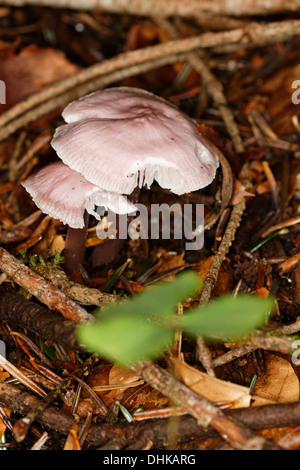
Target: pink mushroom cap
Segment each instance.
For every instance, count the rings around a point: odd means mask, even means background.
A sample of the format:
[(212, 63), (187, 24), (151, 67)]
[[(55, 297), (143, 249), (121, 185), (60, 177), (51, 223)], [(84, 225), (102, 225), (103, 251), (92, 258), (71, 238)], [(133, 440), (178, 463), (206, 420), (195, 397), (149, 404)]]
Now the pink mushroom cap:
[(31, 196), (36, 204), (43, 212), (73, 228), (84, 228), (84, 210), (93, 215), (99, 220), (100, 218), (95, 210), (95, 206), (101, 206), (111, 210), (116, 213), (123, 214), (132, 212), (136, 210), (135, 206), (127, 200), (127, 198), (118, 194), (104, 190), (88, 181), (80, 174), (61, 162), (57, 162), (46, 166), (36, 173), (27, 178), (22, 184)]
[(89, 181), (106, 190), (122, 194), (130, 194), (138, 186), (150, 186), (155, 179), (160, 186), (179, 195), (197, 190), (210, 184), (214, 178), (219, 162), (217, 154), (202, 137), (197, 130), (195, 122), (174, 106), (163, 99), (143, 90), (129, 87), (119, 87), (93, 93), (70, 104), (63, 112), (63, 117), (67, 123), (56, 130), (52, 144), (61, 160), (70, 167), (80, 173)]

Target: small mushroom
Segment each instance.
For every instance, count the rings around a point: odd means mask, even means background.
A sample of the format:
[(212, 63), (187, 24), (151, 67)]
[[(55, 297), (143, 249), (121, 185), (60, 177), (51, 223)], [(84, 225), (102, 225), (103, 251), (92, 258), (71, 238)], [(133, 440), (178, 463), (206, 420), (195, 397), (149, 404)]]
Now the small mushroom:
[[(68, 235), (68, 243), (66, 243), (65, 256), (65, 263), (66, 271), (71, 272), (74, 268), (83, 258), (82, 250), (80, 250), (78, 244), (84, 245), (85, 243), (87, 225), (84, 218), (85, 211), (99, 220), (100, 218), (95, 210), (95, 206), (101, 206), (111, 210), (118, 214), (125, 214), (135, 211), (135, 206), (126, 199), (128, 198), (118, 194), (106, 191), (88, 181), (80, 174), (61, 162), (56, 162), (43, 168), (35, 174), (26, 179), (22, 184), (27, 191), (31, 196), (37, 206), (45, 213), (69, 226)], [(70, 253), (71, 260), (69, 261), (68, 250)]]
[[(63, 116), (66, 123), (57, 129), (51, 143), (57, 154), (65, 165), (57, 164), (50, 172), (48, 167), (24, 182), (24, 186), (32, 195), (38, 206), (51, 215), (59, 218), (56, 207), (62, 207), (64, 214), (64, 220), (72, 223), (76, 220), (77, 230), (82, 230), (84, 209), (95, 216), (94, 205), (106, 205), (113, 210), (114, 198), (123, 195), (135, 195), (143, 185), (150, 187), (155, 180), (161, 186), (179, 195), (197, 190), (206, 186), (212, 182), (219, 164), (218, 154), (199, 133), (195, 122), (174, 106), (165, 100), (146, 91), (130, 87), (117, 87), (93, 93), (69, 104), (63, 112)], [(72, 189), (74, 179), (80, 192), (78, 203), (75, 209)], [(64, 186), (63, 194), (67, 199), (56, 206), (58, 187)], [(123, 213), (129, 213), (133, 205), (119, 198)], [(60, 171), (63, 167), (65, 172), (70, 176), (63, 178)], [(43, 202), (47, 193), (47, 205)], [(56, 171), (57, 178), (50, 175)], [(94, 252), (101, 250), (101, 244)], [(120, 208), (114, 212), (120, 213)]]
[(217, 154), (197, 130), (195, 122), (175, 107), (163, 99), (143, 90), (127, 87), (119, 87), (93, 93), (70, 104), (62, 114), (67, 123), (56, 130), (52, 144), (61, 160), (73, 169), (84, 175), (86, 179), (106, 190), (129, 195), (138, 186), (150, 186), (155, 179), (160, 186), (179, 195), (197, 190), (210, 184), (214, 178), (219, 162)]
[(35, 174), (27, 178), (22, 184), (27, 191), (31, 196), (36, 205), (45, 213), (56, 219), (58, 219), (73, 229), (84, 228), (84, 212), (85, 210), (99, 220), (101, 219), (95, 210), (95, 206), (101, 206), (111, 210), (116, 213), (121, 214), (127, 214), (136, 210), (135, 206), (127, 200), (127, 198), (118, 194), (104, 190), (88, 181), (79, 173), (73, 170), (62, 162), (56, 162), (43, 168)]

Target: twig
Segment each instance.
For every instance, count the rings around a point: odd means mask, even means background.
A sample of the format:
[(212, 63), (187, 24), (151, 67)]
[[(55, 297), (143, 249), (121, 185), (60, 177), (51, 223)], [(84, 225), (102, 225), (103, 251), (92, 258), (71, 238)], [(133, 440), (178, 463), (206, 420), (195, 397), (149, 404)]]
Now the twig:
[[(223, 237), (217, 252), (214, 257), (212, 264), (205, 276), (203, 288), (199, 302), (202, 305), (206, 304), (209, 300), (214, 286), (217, 281), (220, 269), (234, 239), (237, 228), (239, 227), (242, 216), (246, 207), (245, 197), (242, 201), (233, 207), (231, 215)], [(202, 337), (197, 338), (197, 353), (199, 360), (205, 368), (209, 375), (214, 376), (214, 365), (209, 351)]]
[[(156, 444), (162, 445), (167, 442), (168, 431), (169, 427), (168, 420), (163, 418), (132, 423), (118, 424), (99, 424), (91, 423), (87, 434), (86, 443), (97, 448), (111, 442), (115, 437), (123, 435), (129, 445), (144, 436), (145, 440), (151, 439)], [(224, 414), (228, 417), (236, 419), (255, 430), (298, 426), (300, 418), (300, 403), (292, 403), (260, 406), (256, 407), (230, 410), (225, 410)], [(38, 403), (39, 399), (31, 393), (1, 381), (0, 386), (0, 403), (7, 408), (24, 415)], [(199, 438), (206, 439), (212, 437), (218, 437), (218, 432), (211, 427), (204, 428), (198, 424), (196, 419), (187, 415), (180, 417), (178, 433), (178, 442), (182, 443)], [(63, 434), (67, 434), (74, 420), (73, 416), (56, 406), (49, 406), (37, 420), (49, 429), (55, 430)], [(79, 422), (79, 433), (85, 423)]]
[(232, 361), (257, 349), (262, 349), (270, 351), (276, 351), (283, 354), (292, 354), (295, 350), (293, 344), (295, 340), (293, 337), (285, 336), (280, 336), (294, 333), (300, 330), (300, 322), (295, 322), (293, 324), (281, 327), (274, 331), (274, 335), (270, 335), (270, 336), (257, 333), (253, 333), (246, 343), (227, 352), (213, 360), (214, 367), (220, 366)]
[[(222, 83), (217, 79), (208, 66), (205, 61), (201, 58), (197, 52), (191, 52), (187, 54), (187, 59), (190, 64), (201, 77), (208, 94), (213, 98), (214, 104), (219, 110), (232, 141), (235, 152), (243, 152), (245, 149), (239, 131), (239, 129), (236, 123), (232, 112), (229, 106), (224, 92)], [(178, 33), (172, 23), (166, 20), (158, 20), (157, 22), (170, 36), (174, 40), (178, 38)]]
[(60, 344), (73, 350), (81, 351), (75, 336), (75, 323), (65, 319), (61, 316), (55, 313), (50, 311), (46, 308), (25, 298), (9, 285), (4, 284), (0, 286), (0, 321), (6, 321), (14, 325), (27, 329), (46, 340), (56, 344)]
[(205, 342), (205, 341), (200, 335), (197, 339), (197, 359), (202, 365), (206, 371), (207, 374), (212, 377), (215, 377), (214, 366), (209, 348)]
[(196, 419), (198, 424), (206, 428), (210, 426), (217, 430), (221, 436), (235, 448), (238, 449), (251, 450), (274, 449), (278, 447), (269, 442), (262, 437), (257, 435), (237, 421), (229, 418), (218, 408), (180, 382), (175, 379), (170, 373), (151, 362), (144, 362), (134, 369), (146, 382), (154, 388), (170, 398), (172, 402), (188, 411), (188, 413)]
[[(84, 363), (73, 372), (73, 376), (69, 375), (54, 389), (50, 391), (47, 395), (27, 412), (25, 417), (17, 420), (13, 427), (13, 433), (15, 438), (17, 442), (22, 442), (25, 438), (33, 422), (39, 418), (43, 414), (45, 410), (52, 402), (69, 388), (74, 378), (77, 378), (89, 371), (91, 367), (97, 363), (99, 359), (97, 355), (93, 355), (88, 358)], [(101, 402), (100, 398), (97, 397), (100, 404), (102, 404), (102, 411), (104, 410), (107, 412), (106, 408)]]
[[(14, 106), (0, 116), (0, 141), (6, 138), (20, 128), (53, 110), (61, 107), (73, 99), (127, 77), (168, 64), (175, 63), (182, 59), (181, 54), (200, 48), (208, 48), (220, 45), (237, 44), (244, 48), (258, 46), (262, 46), (289, 39), (298, 33), (300, 26), (300, 20), (288, 20), (269, 24), (250, 23), (244, 28), (240, 28), (230, 31), (224, 31), (216, 33), (206, 33), (199, 36), (177, 40), (125, 53), (101, 63), (96, 64), (52, 85), (31, 96), (26, 100)], [(40, 106), (31, 112), (32, 108)], [(70, 91), (77, 87), (76, 91)]]
[(257, 346), (252, 345), (247, 343), (248, 344), (245, 344), (240, 347), (235, 348), (225, 353), (218, 357), (213, 360), (213, 365), (215, 368), (221, 366), (230, 362), (240, 357), (248, 354), (252, 352), (257, 349)]
[(84, 285), (71, 281), (63, 270), (59, 268), (51, 267), (51, 263), (47, 263), (47, 265), (38, 265), (31, 268), (34, 271), (45, 279), (50, 282), (50, 284), (57, 288), (70, 298), (78, 303), (82, 305), (86, 305), (103, 306), (104, 303), (117, 301), (118, 297), (114, 295), (105, 293), (95, 288), (90, 288)]
[(291, 0), (287, 2), (283, 0), (272, 0), (272, 2), (265, 0), (238, 0), (234, 1), (228, 0), (191, 0), (187, 1), (177, 0), (170, 0), (166, 1), (156, 0), (66, 0), (63, 1), (59, 0), (3, 0), (1, 5), (10, 5), (14, 6), (33, 5), (63, 8), (69, 8), (87, 10), (99, 10), (104, 12), (124, 14), (124, 13), (136, 15), (162, 17), (175, 16), (191, 17), (200, 16), (204, 13), (208, 13), (231, 16), (258, 15), (263, 15), (300, 10), (300, 4), (299, 0)]
[[(178, 62), (178, 55), (172, 55), (144, 63), (139, 63), (93, 79), (86, 82), (82, 86), (80, 83), (76, 85), (76, 79), (73, 89), (57, 94), (56, 88), (48, 87), (44, 90), (33, 95), (24, 102), (19, 103), (11, 108), (0, 116), (0, 122), (3, 117), (5, 124), (0, 131), (0, 141), (5, 139), (19, 129), (56, 109), (63, 107), (70, 102), (87, 94), (100, 89), (129, 77), (155, 69), (160, 67)], [(48, 94), (50, 94), (50, 98), (46, 99)], [(12, 121), (11, 116), (16, 116)], [(37, 106), (34, 104), (37, 100)]]
[(6, 274), (11, 279), (29, 292), (49, 308), (60, 312), (64, 317), (77, 323), (84, 320), (92, 320), (93, 316), (80, 306), (70, 299), (64, 294), (45, 281), (46, 280), (32, 271), (26, 266), (12, 255), (2, 248), (0, 248), (0, 270)]
[(244, 212), (246, 207), (245, 198), (242, 201), (233, 207), (231, 215), (223, 237), (217, 252), (214, 258), (211, 266), (205, 277), (204, 284), (200, 300), (200, 304), (204, 304), (208, 302), (210, 298), (212, 290), (217, 280), (220, 268), (230, 248), (235, 237), (236, 230), (239, 226)]
[(296, 225), (300, 223), (300, 216), (296, 216), (298, 217), (291, 218), (278, 223), (270, 227), (263, 233), (262, 234), (262, 238), (264, 238), (268, 236), (271, 233), (275, 231), (280, 230), (283, 228), (290, 227)]
[(25, 386), (41, 397), (45, 397), (46, 396), (46, 392), (36, 383), (24, 374), (15, 366), (4, 357), (0, 354), (0, 366), (5, 370), (12, 376)]
[(30, 450), (41, 450), (41, 449), (47, 441), (49, 438), (49, 436), (45, 431), (42, 435), (35, 443), (31, 448)]

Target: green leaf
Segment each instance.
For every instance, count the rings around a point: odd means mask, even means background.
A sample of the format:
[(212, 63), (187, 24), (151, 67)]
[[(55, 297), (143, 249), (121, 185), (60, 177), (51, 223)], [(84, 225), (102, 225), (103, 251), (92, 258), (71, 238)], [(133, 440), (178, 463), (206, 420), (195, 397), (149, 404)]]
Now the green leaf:
[(274, 301), (272, 298), (264, 298), (252, 296), (241, 296), (235, 298), (227, 296), (221, 297), (214, 301), (211, 301), (207, 306), (194, 308), (191, 313), (187, 313), (178, 319), (180, 327), (187, 333), (193, 336), (201, 335), (207, 339), (234, 340), (239, 338), (250, 332), (250, 331), (263, 325), (268, 314), (273, 307)]
[(156, 357), (160, 354), (173, 337), (172, 331), (146, 321), (144, 317), (133, 313), (128, 315), (116, 315), (106, 316), (104, 320), (99, 320), (93, 323), (80, 325), (77, 329), (77, 336), (80, 343), (85, 345), (88, 350), (95, 352), (111, 361), (120, 363), (122, 365), (129, 366), (141, 359), (152, 359)]
[(169, 318), (175, 313), (178, 302), (183, 301), (190, 295), (200, 288), (201, 281), (198, 275), (192, 271), (188, 271), (177, 276), (174, 281), (161, 283), (147, 289), (130, 300), (125, 302), (113, 305), (102, 311), (98, 311), (95, 323), (79, 325), (77, 329), (78, 340), (91, 351), (96, 352), (106, 358), (124, 365), (129, 365), (143, 358), (156, 358), (173, 338), (173, 328), (168, 326), (164, 320)]
[(162, 352), (173, 339), (175, 328), (180, 328), (194, 337), (200, 335), (208, 339), (231, 340), (236, 339), (247, 334), (253, 329), (263, 325), (274, 303), (273, 299), (267, 299), (251, 296), (221, 297), (202, 307), (197, 307), (181, 316), (175, 314), (178, 302), (183, 301), (200, 288), (200, 277), (194, 272), (190, 271), (178, 275), (173, 282), (164, 282), (148, 289), (129, 300), (118, 304), (113, 304), (103, 311), (99, 311), (94, 322), (80, 324), (77, 328), (77, 334), (79, 342), (92, 352), (96, 352), (109, 360), (126, 366), (130, 366), (143, 359), (154, 359)]
[(128, 315), (135, 311), (140, 316), (145, 316), (148, 318), (154, 315), (157, 317), (167, 317), (173, 314), (179, 302), (181, 302), (201, 288), (201, 279), (194, 271), (187, 271), (180, 274), (172, 281), (158, 283), (145, 289), (142, 293), (138, 294), (132, 299), (130, 301), (118, 304), (115, 304), (104, 311), (97, 310), (96, 314), (97, 318), (101, 318), (118, 314)]

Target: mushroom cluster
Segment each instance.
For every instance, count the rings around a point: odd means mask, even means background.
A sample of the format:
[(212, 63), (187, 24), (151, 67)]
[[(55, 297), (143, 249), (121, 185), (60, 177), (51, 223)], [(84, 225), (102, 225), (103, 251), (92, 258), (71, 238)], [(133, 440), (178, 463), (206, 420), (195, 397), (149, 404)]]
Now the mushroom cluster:
[[(163, 188), (168, 189), (178, 195), (191, 192), (207, 186), (214, 178), (219, 162), (217, 153), (202, 137), (197, 130), (195, 122), (174, 106), (165, 100), (149, 92), (131, 87), (116, 87), (93, 93), (69, 104), (62, 115), (66, 123), (56, 130), (51, 144), (61, 161), (47, 166), (23, 182), (23, 186), (31, 195), (37, 206), (44, 212), (68, 225), (70, 229), (81, 229), (85, 227), (84, 218), (85, 211), (98, 218), (95, 206), (103, 206), (118, 214), (132, 213), (136, 208), (127, 197), (138, 187), (149, 186), (155, 181)], [(76, 267), (76, 258), (68, 271)]]

